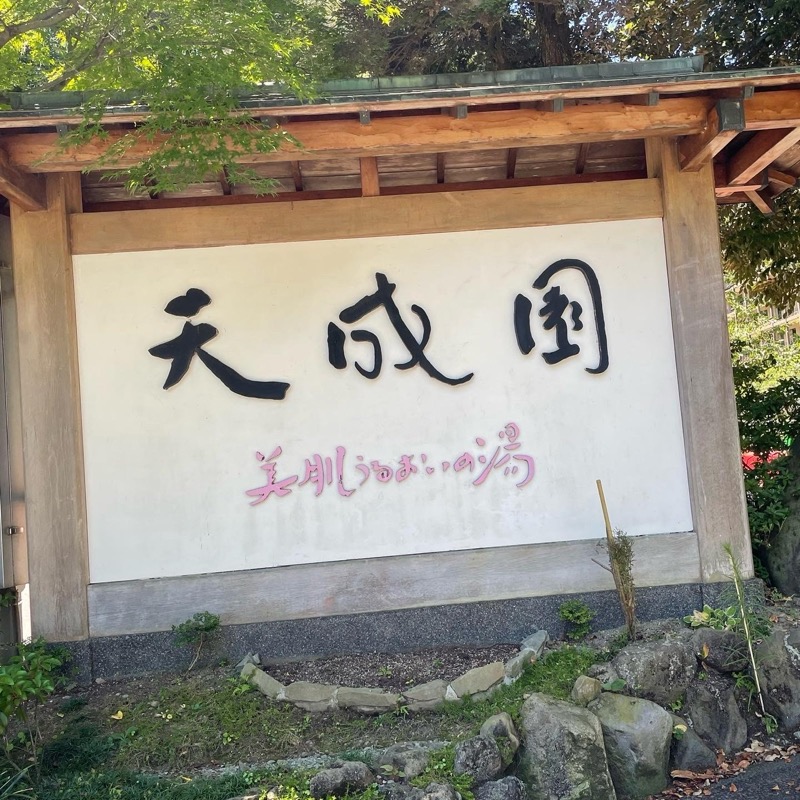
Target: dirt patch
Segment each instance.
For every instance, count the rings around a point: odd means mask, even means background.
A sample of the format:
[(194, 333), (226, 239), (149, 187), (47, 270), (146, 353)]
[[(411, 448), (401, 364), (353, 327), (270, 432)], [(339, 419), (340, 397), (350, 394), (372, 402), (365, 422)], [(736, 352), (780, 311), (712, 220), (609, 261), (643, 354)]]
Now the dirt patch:
[(437, 679), (450, 682), (470, 669), (497, 661), (505, 661), (518, 652), (518, 648), (511, 645), (500, 645), (486, 648), (468, 648), (464, 647), (429, 649), (406, 653), (392, 654), (375, 653), (345, 656), (308, 661), (264, 665), (265, 670), (278, 681), (285, 684), (297, 681), (303, 681), (352, 687), (368, 687), (396, 691), (401, 691), (411, 686)]

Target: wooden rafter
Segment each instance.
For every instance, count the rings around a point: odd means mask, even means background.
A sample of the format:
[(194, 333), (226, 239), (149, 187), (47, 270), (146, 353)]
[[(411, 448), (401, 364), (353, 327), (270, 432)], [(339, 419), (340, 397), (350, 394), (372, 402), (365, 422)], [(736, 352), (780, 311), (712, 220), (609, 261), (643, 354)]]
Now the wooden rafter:
[(516, 178), (516, 168), (518, 152), (517, 148), (509, 148), (507, 153), (506, 176), (509, 180)]
[(685, 138), (680, 142), (679, 153), (682, 170), (696, 171), (709, 162), (741, 131), (745, 128), (744, 106), (742, 100), (732, 99), (721, 99), (709, 113), (706, 127), (703, 132), (697, 135)]
[(302, 192), (304, 188), (302, 172), (299, 162), (294, 160), (290, 162), (290, 167), (295, 190), (298, 192)]
[(380, 195), (380, 183), (377, 162), (377, 158), (373, 157), (361, 157), (360, 162), (361, 188), (362, 197), (374, 197)]
[(0, 150), (0, 194), (4, 195), (8, 200), (26, 211), (37, 211), (46, 209), (46, 193), (44, 181), (41, 176), (26, 174), (12, 166), (5, 151)]
[(730, 159), (728, 169), (729, 183), (734, 184), (744, 184), (750, 182), (752, 177), (771, 165), (784, 152), (800, 140), (800, 127), (786, 129), (782, 128), (759, 132), (736, 153)]
[(745, 194), (747, 197), (764, 215), (769, 216), (774, 213), (774, 203), (773, 198), (764, 190), (759, 191), (746, 191)]

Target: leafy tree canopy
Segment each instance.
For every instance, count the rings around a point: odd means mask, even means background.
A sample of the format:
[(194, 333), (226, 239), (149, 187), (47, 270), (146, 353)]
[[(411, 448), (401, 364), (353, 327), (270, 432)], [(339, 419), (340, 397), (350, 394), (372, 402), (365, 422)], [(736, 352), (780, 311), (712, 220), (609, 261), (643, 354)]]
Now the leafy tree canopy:
[[(237, 150), (274, 150), (285, 137), (236, 112), (236, 94), (279, 84), (283, 90), (310, 97), (318, 80), (342, 76), (494, 70), (623, 59), (662, 58), (702, 53), (712, 69), (746, 68), (800, 63), (800, 0), (415, 0), (381, 0), (0, 0), (0, 90), (91, 90), (97, 93), (85, 109), (85, 123), (68, 139), (70, 143), (102, 132), (99, 120), (104, 105), (118, 90), (127, 90), (127, 102), (147, 105), (153, 113), (108, 156), (108, 165), (139, 138), (169, 132), (163, 147), (129, 174), (130, 189), (174, 190), (226, 168), (231, 182), (248, 181), (265, 191), (270, 187), (257, 176), (234, 162)], [(781, 306), (796, 298), (800, 284), (800, 227), (794, 224), (800, 203), (792, 190), (779, 197), (777, 214), (768, 220), (750, 207), (727, 208), (721, 214), (724, 256), (737, 281), (746, 283), (770, 302)]]

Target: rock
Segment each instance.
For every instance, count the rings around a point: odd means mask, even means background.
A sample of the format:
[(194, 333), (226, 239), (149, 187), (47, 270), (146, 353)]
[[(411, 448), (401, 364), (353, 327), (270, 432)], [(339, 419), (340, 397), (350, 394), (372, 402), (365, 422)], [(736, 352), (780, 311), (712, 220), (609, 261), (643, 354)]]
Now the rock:
[(309, 792), (313, 798), (323, 798), (331, 795), (340, 796), (354, 790), (364, 790), (375, 781), (375, 777), (363, 762), (344, 762), (340, 767), (325, 769), (313, 776), (309, 784)]
[[(688, 770), (694, 772), (702, 772), (708, 769), (717, 768), (716, 753), (704, 743), (691, 727), (681, 718), (675, 715), (671, 715), (673, 726), (673, 734), (670, 755), (670, 769)], [(680, 728), (680, 732), (676, 731), (676, 726)]]
[(589, 704), (588, 709), (597, 716), (601, 723), (610, 774), (619, 798), (644, 798), (662, 791), (669, 783), (668, 770), (673, 724), (669, 713), (652, 701), (610, 693), (605, 693)]
[(536, 660), (536, 654), (534, 650), (525, 648), (505, 662), (504, 670), (505, 674), (504, 683), (509, 684), (514, 683), (521, 675), (526, 665)]
[(265, 695), (273, 699), (283, 699), (285, 690), (285, 686), (258, 667), (253, 663), (246, 663), (241, 670), (241, 678), (246, 680), (252, 685)]
[(337, 686), (327, 685), (299, 681), (291, 684), (284, 689), (284, 699), (305, 710), (313, 712), (323, 711), (333, 707)]
[(722, 673), (729, 673), (741, 671), (747, 669), (748, 661), (744, 639), (732, 631), (720, 630), (708, 628), (700, 628), (692, 635), (691, 644), (697, 657), (708, 666)]
[(509, 714), (505, 712), (501, 712), (490, 717), (481, 725), (480, 732), (481, 736), (494, 738), (498, 746), (504, 766), (508, 766), (511, 762), (519, 747), (520, 742), (516, 728)]
[(264, 796), (262, 791), (255, 794), (241, 795), (227, 799), (230, 800), (260, 800), (260, 798)]
[(791, 632), (776, 629), (769, 638), (760, 644), (757, 650), (757, 658), (763, 683), (762, 687), (767, 711), (775, 717), (782, 731), (793, 732), (800, 727), (800, 680), (792, 661), (792, 656), (800, 657), (800, 652), (794, 643)]
[(387, 765), (407, 779), (414, 778), (424, 772), (429, 763), (430, 757), (427, 749), (418, 744), (412, 743), (399, 743), (386, 748), (379, 760), (379, 767)]
[(533, 651), (536, 659), (540, 658), (544, 649), (544, 648), (549, 640), (549, 636), (547, 630), (539, 630), (527, 637), (521, 642), (520, 649)]
[(483, 699), (479, 696), (489, 692), (503, 681), (505, 674), (503, 662), (499, 661), (471, 669), (451, 682), (450, 686), (459, 698), (478, 695), (478, 699)]
[(387, 693), (379, 689), (339, 687), (336, 697), (336, 703), (339, 708), (351, 708), (361, 713), (368, 714), (379, 714), (396, 709), (400, 695)]
[(522, 754), (517, 774), (528, 787), (530, 797), (558, 800), (617, 800), (609, 773), (600, 721), (589, 711), (539, 693), (533, 693), (524, 703), (521, 710)]
[(451, 685), (448, 685), (445, 692), (445, 700), (450, 701), (455, 701), (459, 699), (459, 696)]
[(502, 772), (504, 767), (502, 757), (497, 743), (493, 737), (480, 735), (459, 743), (455, 748), (454, 771), (456, 775), (469, 775), (476, 785), (498, 777)]
[[(800, 595), (800, 498), (796, 490), (796, 481), (792, 481), (788, 488), (784, 499), (789, 509), (789, 515), (770, 537), (770, 546), (762, 549), (760, 555), (774, 585), (785, 595)], [(796, 442), (792, 445), (790, 452), (789, 467), (795, 475), (800, 474), (800, 443)]]
[(414, 786), (393, 781), (390, 781), (378, 787), (378, 793), (386, 800), (422, 800), (424, 793), (422, 789)]
[(747, 738), (747, 727), (736, 702), (733, 683), (724, 677), (708, 673), (707, 679), (694, 681), (687, 690), (683, 710), (686, 717), (691, 720), (694, 731), (710, 746), (715, 749), (721, 749), (727, 753), (733, 753), (743, 746)]
[(260, 666), (260, 658), (258, 654), (248, 653), (236, 664), (235, 669), (240, 670), (247, 664), (252, 664)]
[(602, 684), (595, 678), (581, 675), (577, 678), (571, 691), (570, 698), (573, 703), (582, 706), (586, 706), (600, 695), (602, 691)]
[(424, 800), (462, 800), (460, 795), (451, 785), (444, 783), (431, 783), (425, 788), (423, 796)]
[(407, 706), (411, 711), (432, 709), (438, 707), (443, 703), (448, 686), (446, 682), (442, 680), (435, 680), (427, 683), (418, 685), (403, 691), (402, 695), (406, 702)]
[(682, 697), (697, 670), (697, 662), (691, 647), (684, 642), (672, 640), (630, 644), (621, 650), (611, 663), (613, 670), (626, 684), (626, 692), (635, 696), (645, 698), (661, 705), (669, 705)]
[(524, 784), (517, 778), (512, 776), (508, 776), (496, 781), (489, 781), (481, 785), (475, 792), (475, 796), (476, 800), (527, 800), (527, 792)]

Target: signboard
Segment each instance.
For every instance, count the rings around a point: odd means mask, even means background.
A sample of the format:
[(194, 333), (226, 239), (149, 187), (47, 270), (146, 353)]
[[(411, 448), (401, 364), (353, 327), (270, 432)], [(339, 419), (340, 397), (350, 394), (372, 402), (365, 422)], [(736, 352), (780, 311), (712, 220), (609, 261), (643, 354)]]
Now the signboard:
[(632, 535), (692, 530), (661, 224), (660, 219), (536, 228), (86, 256), (74, 258), (91, 573), (93, 583), (396, 555), (594, 538), (604, 534), (593, 480), (602, 477), (615, 523)]

